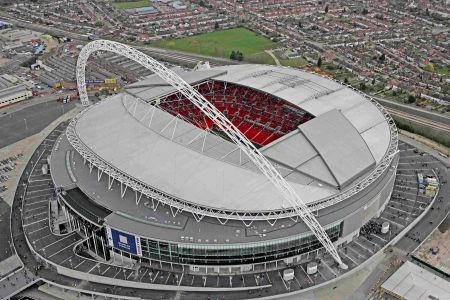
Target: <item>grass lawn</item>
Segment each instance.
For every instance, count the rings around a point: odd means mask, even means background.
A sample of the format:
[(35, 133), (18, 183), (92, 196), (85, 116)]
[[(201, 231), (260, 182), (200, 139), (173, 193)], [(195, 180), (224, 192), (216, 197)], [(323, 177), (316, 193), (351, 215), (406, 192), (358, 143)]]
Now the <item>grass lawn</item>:
[(281, 65), (286, 66), (297, 68), (301, 68), (309, 64), (308, 63), (304, 58), (298, 57), (300, 58), (284, 59), (279, 59)]
[(152, 46), (161, 48), (177, 50), (205, 55), (228, 58), (233, 50), (242, 52), (245, 60), (255, 54), (260, 53), (267, 49), (275, 48), (277, 44), (268, 39), (253, 32), (245, 28), (234, 28), (231, 29), (206, 33), (184, 38), (163, 40), (153, 43)]
[(245, 58), (245, 61), (256, 64), (260, 64), (275, 65), (275, 61), (274, 60), (268, 53), (264, 52), (260, 52), (251, 55), (247, 55)]
[(144, 7), (152, 5), (150, 0), (137, 0), (139, 1), (121, 2), (111, 2), (112, 6), (118, 9), (130, 9)]
[(435, 66), (434, 69), (434, 73), (445, 75), (450, 75), (450, 66)]

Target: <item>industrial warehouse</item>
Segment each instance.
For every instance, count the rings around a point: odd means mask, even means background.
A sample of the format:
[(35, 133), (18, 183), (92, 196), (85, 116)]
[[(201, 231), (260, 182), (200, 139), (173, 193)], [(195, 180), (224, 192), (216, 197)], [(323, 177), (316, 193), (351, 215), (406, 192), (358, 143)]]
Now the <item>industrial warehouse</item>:
[[(392, 197), (400, 154), (396, 127), (388, 113), (373, 99), (345, 85), (318, 75), (294, 69), (262, 65), (235, 65), (186, 71), (180, 68), (168, 69), (133, 49), (114, 42), (95, 41), (84, 48), (77, 64), (77, 76), (81, 102), (88, 107), (51, 136), (51, 147), (38, 153), (38, 161), (30, 174), (38, 180), (48, 180), (53, 193), (49, 198), (50, 222), (25, 221), (27, 244), (38, 257), (55, 268), (58, 274), (91, 282), (142, 290), (202, 293), (219, 293), (232, 299), (258, 297), (257, 291), (264, 290), (267, 297), (310, 290), (351, 273), (390, 243), (425, 210), (432, 200), (428, 197), (414, 204), (406, 222), (383, 214)], [(126, 56), (152, 68), (155, 74), (126, 87), (125, 91), (92, 105), (85, 96), (84, 68), (90, 53), (99, 50), (118, 51), (124, 47)], [(27, 193), (24, 200), (26, 208), (39, 200)]]

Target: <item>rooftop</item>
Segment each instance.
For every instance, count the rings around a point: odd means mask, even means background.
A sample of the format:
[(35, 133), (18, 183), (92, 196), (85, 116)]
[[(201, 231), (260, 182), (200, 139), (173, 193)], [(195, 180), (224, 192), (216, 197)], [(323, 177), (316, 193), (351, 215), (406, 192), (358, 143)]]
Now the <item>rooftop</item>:
[(420, 267), (408, 261), (406, 261), (395, 273), (382, 284), (381, 288), (392, 294), (396, 295), (402, 299), (450, 299), (450, 283), (447, 281)]
[[(76, 132), (85, 145), (110, 164), (145, 184), (178, 198), (207, 207), (241, 211), (270, 211), (282, 209), (285, 205), (278, 192), (234, 144), (213, 134), (208, 133), (146, 102), (137, 102), (127, 95), (131, 94), (147, 101), (175, 91), (154, 75), (146, 80), (130, 86), (127, 94), (119, 94), (86, 110), (76, 125)], [(179, 75), (191, 84), (209, 79), (233, 82), (276, 95), (315, 115), (317, 117), (301, 125), (295, 130), (260, 149), (275, 165), (306, 203), (312, 203), (337, 193), (339, 189), (353, 182), (371, 170), (386, 152), (390, 139), (390, 133), (386, 120), (378, 109), (357, 92), (324, 78), (297, 70), (265, 66), (240, 66), (215, 68), (207, 71), (187, 72), (178, 71)]]

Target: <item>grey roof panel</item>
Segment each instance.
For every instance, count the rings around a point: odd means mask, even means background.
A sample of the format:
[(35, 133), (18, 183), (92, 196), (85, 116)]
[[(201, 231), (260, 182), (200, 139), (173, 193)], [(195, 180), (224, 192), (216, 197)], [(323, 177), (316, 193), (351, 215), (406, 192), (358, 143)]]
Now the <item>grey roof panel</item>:
[(292, 168), (295, 168), (311, 158), (318, 153), (305, 137), (302, 133), (297, 130), (288, 135), (287, 137), (274, 142), (262, 151), (264, 155), (277, 162), (285, 165)]
[(344, 186), (366, 171), (376, 163), (367, 145), (356, 129), (340, 111), (334, 109), (298, 126), (302, 132), (318, 152), (340, 186)]
[(353, 125), (358, 131), (360, 133), (361, 133), (378, 124), (385, 121), (384, 117), (380, 114), (378, 109), (370, 102), (364, 102), (363, 104), (355, 106), (347, 110), (343, 111), (343, 113), (345, 116)]
[(390, 135), (383, 134), (390, 129), (386, 122), (383, 122), (363, 132), (361, 135), (364, 140), (371, 150), (372, 154), (375, 159), (377, 163), (382, 159), (386, 152), (390, 142)]
[(315, 157), (307, 161), (296, 169), (300, 172), (307, 174), (312, 177), (318, 180), (328, 184), (337, 188), (338, 184), (321, 157), (316, 155)]

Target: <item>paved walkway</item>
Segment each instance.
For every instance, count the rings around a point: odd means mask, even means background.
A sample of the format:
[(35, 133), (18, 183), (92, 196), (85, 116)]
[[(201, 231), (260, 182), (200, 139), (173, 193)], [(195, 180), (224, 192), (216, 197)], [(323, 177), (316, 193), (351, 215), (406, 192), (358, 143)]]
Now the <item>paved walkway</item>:
[(265, 50), (265, 52), (271, 56), (275, 62), (277, 66), (281, 66), (281, 64), (277, 57), (274, 54), (272, 50)]
[(17, 272), (11, 274), (5, 278), (0, 281), (0, 299), (6, 299), (14, 295), (32, 285), (40, 280), (36, 276), (23, 268)]

